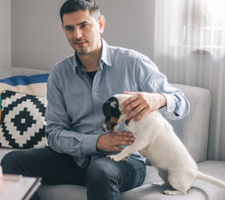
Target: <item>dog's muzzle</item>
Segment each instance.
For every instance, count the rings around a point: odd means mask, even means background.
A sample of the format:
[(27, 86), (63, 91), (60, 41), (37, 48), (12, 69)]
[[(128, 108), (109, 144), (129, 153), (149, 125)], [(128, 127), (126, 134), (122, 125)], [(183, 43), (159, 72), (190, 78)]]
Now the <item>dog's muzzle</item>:
[(118, 118), (112, 117), (110, 116), (105, 119), (104, 128), (103, 130), (107, 132), (113, 132), (114, 130), (114, 128), (117, 124)]

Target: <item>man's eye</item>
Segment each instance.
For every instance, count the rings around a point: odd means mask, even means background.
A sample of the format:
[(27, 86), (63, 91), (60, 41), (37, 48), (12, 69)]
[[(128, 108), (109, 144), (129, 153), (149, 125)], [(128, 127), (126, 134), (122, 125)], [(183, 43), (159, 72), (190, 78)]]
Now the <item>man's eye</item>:
[(81, 27), (81, 28), (85, 28), (87, 25), (86, 24), (82, 24)]
[(73, 29), (73, 27), (70, 27), (68, 26), (64, 28), (68, 31), (72, 31)]

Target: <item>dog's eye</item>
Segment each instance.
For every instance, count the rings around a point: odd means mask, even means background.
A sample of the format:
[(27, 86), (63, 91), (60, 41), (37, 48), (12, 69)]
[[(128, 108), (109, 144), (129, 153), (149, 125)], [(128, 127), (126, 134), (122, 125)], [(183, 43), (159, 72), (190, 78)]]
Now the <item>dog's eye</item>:
[(117, 103), (114, 101), (112, 102), (111, 102), (110, 106), (114, 108), (116, 108)]

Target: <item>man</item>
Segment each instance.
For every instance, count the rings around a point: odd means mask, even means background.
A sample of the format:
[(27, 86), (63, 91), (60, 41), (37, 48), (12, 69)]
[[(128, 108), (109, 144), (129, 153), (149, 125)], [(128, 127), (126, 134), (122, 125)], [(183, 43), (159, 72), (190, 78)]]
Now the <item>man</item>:
[(4, 173), (20, 174), (30, 176), (41, 176), (44, 184), (74, 184), (87, 186), (87, 200), (120, 200), (120, 192), (129, 190), (142, 184), (145, 178), (145, 159), (138, 152), (132, 155), (127, 161), (115, 162), (107, 158), (106, 155), (121, 151), (124, 145), (131, 145), (135, 139), (132, 133), (124, 131), (124, 125), (115, 133), (105, 133), (103, 129), (104, 117), (102, 111), (102, 105), (108, 98), (117, 93), (127, 92), (133, 95), (121, 105), (124, 113), (131, 111), (127, 118), (134, 117), (134, 120), (140, 120), (146, 113), (158, 110), (172, 119), (181, 118), (188, 114), (189, 104), (181, 91), (171, 86), (164, 75), (160, 73), (155, 65), (145, 56), (137, 52), (122, 48), (109, 46), (101, 37), (105, 26), (105, 19), (101, 14), (97, 3), (93, 0), (67, 0), (61, 8), (60, 13), (63, 29), (70, 45), (76, 51), (73, 55), (56, 64), (50, 73), (47, 91), (48, 106), (46, 112), (46, 134), (50, 148), (28, 150), (21, 152), (13, 152), (5, 156), (2, 162)]

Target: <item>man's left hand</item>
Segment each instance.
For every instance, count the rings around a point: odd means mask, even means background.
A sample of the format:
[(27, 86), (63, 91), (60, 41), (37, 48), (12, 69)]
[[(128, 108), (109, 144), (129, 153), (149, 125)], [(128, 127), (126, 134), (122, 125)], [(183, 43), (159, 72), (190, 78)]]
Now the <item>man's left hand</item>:
[(125, 108), (122, 110), (122, 114), (124, 114), (130, 111), (131, 111), (127, 116), (126, 118), (129, 119), (133, 118), (135, 115), (134, 121), (138, 121), (144, 117), (147, 113), (152, 112), (157, 110), (161, 107), (166, 105), (166, 99), (163, 94), (157, 93), (137, 92), (124, 92), (124, 94), (128, 94), (133, 95), (125, 101), (120, 105), (121, 108)]

